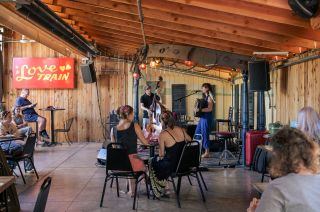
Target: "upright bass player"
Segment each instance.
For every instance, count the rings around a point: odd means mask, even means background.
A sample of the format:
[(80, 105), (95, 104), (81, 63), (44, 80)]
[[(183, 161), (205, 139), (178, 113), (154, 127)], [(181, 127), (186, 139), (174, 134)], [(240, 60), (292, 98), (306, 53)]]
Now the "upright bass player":
[(204, 101), (203, 107), (202, 109), (196, 108), (195, 107), (195, 112), (200, 112), (200, 119), (198, 124), (196, 128), (195, 134), (201, 134), (203, 138), (202, 145), (202, 147), (205, 151), (203, 155), (202, 154), (202, 158), (209, 157), (209, 135), (212, 128), (213, 115), (212, 113), (214, 100), (212, 95), (213, 91), (211, 85), (208, 83), (204, 83), (202, 86), (202, 93)]

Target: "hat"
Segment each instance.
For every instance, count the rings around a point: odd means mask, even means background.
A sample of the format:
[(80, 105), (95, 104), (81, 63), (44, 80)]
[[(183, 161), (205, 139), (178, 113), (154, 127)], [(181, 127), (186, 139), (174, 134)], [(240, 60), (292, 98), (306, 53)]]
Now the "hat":
[(144, 85), (144, 91), (151, 89), (151, 86), (150, 85), (146, 85), (145, 87)]

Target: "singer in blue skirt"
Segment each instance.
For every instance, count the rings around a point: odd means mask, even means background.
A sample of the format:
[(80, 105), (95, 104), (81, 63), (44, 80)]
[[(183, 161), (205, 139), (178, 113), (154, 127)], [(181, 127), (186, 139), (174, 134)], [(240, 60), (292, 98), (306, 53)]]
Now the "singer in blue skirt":
[(195, 112), (201, 112), (200, 119), (196, 129), (195, 134), (201, 134), (203, 139), (202, 143), (202, 147), (205, 151), (202, 157), (209, 157), (209, 135), (212, 128), (213, 117), (212, 112), (214, 100), (213, 97), (213, 91), (211, 85), (208, 83), (204, 83), (202, 86), (202, 90), (204, 102), (203, 108), (201, 109), (195, 109)]

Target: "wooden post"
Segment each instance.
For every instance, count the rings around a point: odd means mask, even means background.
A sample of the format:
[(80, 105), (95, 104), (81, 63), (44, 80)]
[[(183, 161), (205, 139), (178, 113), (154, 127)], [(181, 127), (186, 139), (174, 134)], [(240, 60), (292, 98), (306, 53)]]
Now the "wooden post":
[(241, 136), (242, 142), (242, 152), (243, 156), (242, 157), (243, 161), (243, 165), (245, 166), (246, 154), (246, 149), (245, 145), (246, 141), (246, 134), (249, 129), (249, 114), (248, 95), (248, 72), (247, 70), (243, 70), (242, 75), (243, 79), (242, 102), (242, 126)]
[(133, 91), (134, 99), (134, 121), (137, 122), (139, 121), (139, 87), (140, 73), (139, 69), (138, 64), (135, 64), (134, 70), (135, 72), (138, 71), (137, 73), (139, 73), (139, 77), (135, 78), (133, 78), (134, 82), (133, 84), (133, 88), (134, 92)]

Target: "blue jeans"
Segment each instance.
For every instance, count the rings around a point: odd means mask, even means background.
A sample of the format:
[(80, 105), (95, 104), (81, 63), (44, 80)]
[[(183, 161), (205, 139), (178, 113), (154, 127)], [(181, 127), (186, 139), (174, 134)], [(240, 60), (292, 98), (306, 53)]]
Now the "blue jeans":
[(18, 130), (19, 134), (23, 136), (27, 136), (26, 137), (30, 135), (32, 131), (32, 128), (30, 127), (23, 127), (19, 129)]

